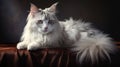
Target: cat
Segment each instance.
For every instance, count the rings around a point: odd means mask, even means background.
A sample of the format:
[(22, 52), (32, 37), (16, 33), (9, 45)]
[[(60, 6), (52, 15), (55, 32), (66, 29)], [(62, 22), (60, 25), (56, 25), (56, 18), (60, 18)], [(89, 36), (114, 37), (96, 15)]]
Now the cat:
[(114, 44), (113, 43), (112, 38), (107, 35), (108, 34), (103, 33), (97, 29), (93, 27), (90, 23), (84, 22), (80, 20), (74, 20), (71, 18), (67, 20), (63, 21), (59, 21), (56, 16), (56, 7), (58, 3), (54, 3), (54, 4), (49, 7), (50, 8), (41, 9), (36, 6), (33, 4), (31, 4), (30, 11), (29, 15), (28, 13), (27, 23), (24, 29), (23, 33), (21, 37), (21, 41), (17, 44), (17, 49), (38, 50), (36, 49), (45, 48), (61, 48), (63, 47), (68, 48), (72, 51), (76, 53), (77, 53), (76, 57), (79, 62), (81, 63), (86, 59), (88, 59), (94, 62), (98, 60), (98, 58), (100, 58), (104, 59), (106, 56), (109, 60), (110, 58), (110, 53), (112, 53), (114, 52), (116, 48)]

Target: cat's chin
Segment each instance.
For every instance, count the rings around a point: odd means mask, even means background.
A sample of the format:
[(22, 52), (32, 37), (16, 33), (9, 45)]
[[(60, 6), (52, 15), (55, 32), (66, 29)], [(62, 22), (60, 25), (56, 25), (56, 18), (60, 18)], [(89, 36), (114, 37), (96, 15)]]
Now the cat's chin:
[(43, 31), (39, 33), (46, 35), (47, 35), (53, 32), (51, 31)]

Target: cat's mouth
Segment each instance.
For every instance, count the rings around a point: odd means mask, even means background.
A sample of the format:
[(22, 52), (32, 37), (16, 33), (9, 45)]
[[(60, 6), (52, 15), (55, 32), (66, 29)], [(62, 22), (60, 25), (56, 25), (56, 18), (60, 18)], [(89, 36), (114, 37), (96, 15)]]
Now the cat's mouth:
[(38, 29), (39, 32), (43, 34), (45, 34), (49, 33), (49, 31), (44, 29)]
[(42, 31), (44, 32), (48, 32), (48, 30), (46, 29), (44, 30)]
[(50, 33), (50, 30), (46, 29), (45, 29), (41, 31), (45, 34), (46, 34)]
[(53, 31), (48, 30), (43, 30), (43, 34), (49, 34)]

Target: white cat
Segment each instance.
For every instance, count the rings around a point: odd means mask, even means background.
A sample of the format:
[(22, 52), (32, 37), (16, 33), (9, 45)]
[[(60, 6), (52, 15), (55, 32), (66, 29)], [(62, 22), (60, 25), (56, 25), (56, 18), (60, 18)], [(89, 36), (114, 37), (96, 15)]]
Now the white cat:
[(80, 20), (73, 20), (71, 17), (69, 20), (63, 21), (59, 21), (55, 15), (56, 11), (56, 7), (57, 3), (54, 4), (48, 8), (43, 9), (43, 10), (38, 8), (33, 4), (31, 4), (30, 12), (27, 19), (27, 23), (25, 27), (21, 38), (21, 43), (20, 41), (17, 45), (17, 49), (23, 49), (27, 48), (27, 50), (36, 50), (40, 48), (54, 48), (59, 47), (59, 48), (63, 47), (70, 48), (70, 50), (77, 53), (77, 61), (78, 59), (80, 63), (86, 59), (88, 59), (92, 61), (93, 62), (97, 60), (100, 58), (104, 59), (106, 56), (109, 60), (110, 58), (109, 53), (112, 53), (115, 49), (115, 47), (111, 40), (112, 39), (105, 34), (104, 34), (98, 30), (94, 29), (96, 28), (91, 27), (90, 23), (86, 23)]

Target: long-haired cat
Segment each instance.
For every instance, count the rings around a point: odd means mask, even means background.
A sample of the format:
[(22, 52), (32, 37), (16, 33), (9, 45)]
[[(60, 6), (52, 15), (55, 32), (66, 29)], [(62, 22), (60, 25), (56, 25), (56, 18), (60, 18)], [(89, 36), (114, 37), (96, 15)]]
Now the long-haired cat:
[(17, 45), (17, 49), (23, 49), (27, 48), (27, 50), (36, 50), (40, 48), (53, 48), (60, 47), (58, 48), (64, 47), (68, 48), (72, 51), (77, 53), (77, 61), (78, 59), (80, 63), (86, 59), (88, 59), (92, 61), (93, 62), (97, 60), (99, 59), (97, 58), (103, 58), (103, 60), (106, 56), (109, 60), (110, 58), (109, 53), (112, 53), (115, 49), (115, 47), (112, 42), (110, 37), (109, 37), (105, 34), (98, 30), (92, 27), (91, 27), (90, 23), (86, 23), (80, 20), (73, 20), (71, 17), (69, 20), (63, 21), (59, 21), (55, 15), (56, 11), (56, 7), (57, 3), (54, 4), (48, 8), (43, 9), (43, 10), (39, 8), (33, 4), (31, 4), (30, 12), (27, 19), (27, 23), (25, 27), (22, 35), (21, 40)]

